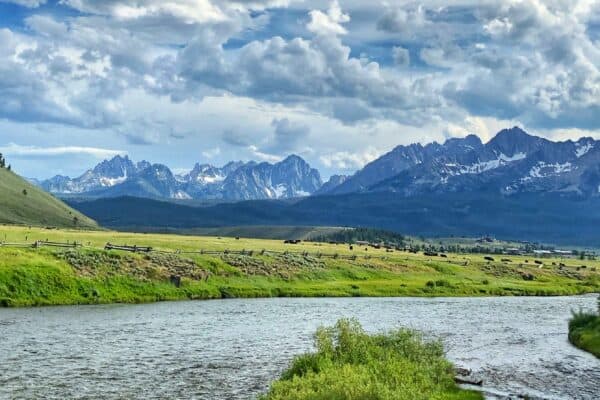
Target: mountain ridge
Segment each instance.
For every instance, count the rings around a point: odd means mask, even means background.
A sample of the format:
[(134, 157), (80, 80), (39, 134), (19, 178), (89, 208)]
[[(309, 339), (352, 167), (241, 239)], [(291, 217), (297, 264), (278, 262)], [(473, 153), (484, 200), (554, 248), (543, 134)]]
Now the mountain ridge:
[(99, 197), (110, 197), (129, 196), (183, 200), (188, 199), (219, 200), (223, 201), (280, 198), (290, 198), (310, 195), (321, 187), (322, 183), (319, 172), (298, 156), (292, 154), (279, 162), (272, 164), (265, 162), (260, 163), (235, 161), (230, 162), (221, 167), (217, 167), (207, 164), (196, 163), (190, 172), (180, 175), (174, 174), (165, 164), (152, 164), (144, 160), (134, 164), (127, 155), (123, 156), (118, 155), (109, 160), (104, 160), (75, 179), (59, 175), (41, 182), (31, 180), (49, 192), (60, 195)]

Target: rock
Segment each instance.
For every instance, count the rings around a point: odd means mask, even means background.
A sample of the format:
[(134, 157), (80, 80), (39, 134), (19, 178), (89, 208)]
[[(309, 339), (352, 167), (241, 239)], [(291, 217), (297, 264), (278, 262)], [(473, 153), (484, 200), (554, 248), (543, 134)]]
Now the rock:
[(171, 283), (175, 286), (179, 288), (181, 285), (181, 276), (177, 275), (171, 275), (170, 278), (169, 277)]
[(467, 384), (471, 385), (482, 386), (483, 384), (483, 380), (479, 378), (473, 377), (467, 376), (469, 377), (457, 376), (454, 379), (456, 383), (461, 384)]

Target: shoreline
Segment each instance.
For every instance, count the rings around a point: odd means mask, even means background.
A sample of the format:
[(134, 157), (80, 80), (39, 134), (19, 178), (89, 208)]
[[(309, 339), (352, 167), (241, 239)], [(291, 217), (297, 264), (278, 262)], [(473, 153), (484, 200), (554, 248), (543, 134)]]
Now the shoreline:
[(419, 299), (436, 299), (445, 298), (450, 299), (473, 298), (524, 297), (530, 298), (541, 297), (559, 297), (600, 295), (600, 291), (590, 291), (567, 293), (548, 293), (540, 294), (528, 293), (480, 294), (476, 293), (470, 294), (455, 293), (429, 294), (410, 293), (399, 295), (392, 295), (388, 294), (374, 295), (332, 294), (325, 292), (321, 294), (317, 293), (309, 296), (291, 293), (274, 295), (262, 294), (256, 294), (254, 288), (250, 288), (247, 294), (242, 293), (238, 296), (209, 296), (203, 297), (191, 295), (186, 295), (185, 291), (176, 297), (160, 297), (160, 293), (156, 292), (156, 297), (149, 296), (135, 297), (135, 293), (128, 293), (125, 298), (105, 299), (87, 299), (90, 301), (75, 301), (54, 302), (50, 299), (42, 299), (12, 303), (10, 299), (0, 298), (0, 309), (36, 308), (41, 307), (60, 307), (106, 305), (136, 305), (171, 302), (226, 300), (244, 300), (300, 298), (307, 299), (339, 299), (343, 298), (390, 299), (410, 298)]

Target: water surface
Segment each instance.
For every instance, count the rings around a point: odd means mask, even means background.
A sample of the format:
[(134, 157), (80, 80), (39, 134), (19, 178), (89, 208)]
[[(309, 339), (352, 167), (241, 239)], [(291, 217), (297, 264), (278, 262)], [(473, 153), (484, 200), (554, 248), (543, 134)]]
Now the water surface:
[(573, 309), (595, 309), (596, 296), (572, 297), (434, 298), (247, 299), (158, 303), (141, 305), (77, 306), (19, 309), (0, 309), (0, 398), (81, 399), (251, 399), (268, 388), (268, 384), (284, 370), (293, 356), (312, 349), (312, 334), (319, 325), (334, 323), (339, 317), (356, 317), (368, 331), (378, 331), (404, 326), (421, 330), (444, 341), (450, 359), (458, 365), (471, 369), (484, 380), (488, 398), (504, 398), (518, 394), (547, 399), (596, 399), (600, 397), (600, 360), (571, 346), (567, 340), (567, 322)]

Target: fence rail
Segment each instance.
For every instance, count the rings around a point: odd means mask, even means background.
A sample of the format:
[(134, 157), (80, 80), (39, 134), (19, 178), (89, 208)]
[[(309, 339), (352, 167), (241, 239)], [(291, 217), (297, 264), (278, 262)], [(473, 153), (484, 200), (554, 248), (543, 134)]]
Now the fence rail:
[(92, 246), (85, 246), (79, 242), (62, 242), (36, 241), (31, 243), (23, 242), (0, 242), (0, 247), (15, 248), (37, 248), (46, 247), (69, 248), (84, 248), (98, 250), (113, 250), (137, 253), (154, 253), (184, 255), (197, 255), (218, 256), (220, 257), (229, 255), (248, 256), (283, 256), (288, 255), (319, 258), (325, 258), (345, 260), (370, 259), (376, 259), (385, 260), (390, 257), (384, 256), (377, 256), (365, 254), (361, 255), (356, 254), (352, 255), (348, 255), (336, 253), (324, 253), (318, 252), (314, 253), (306, 251), (279, 251), (262, 249), (260, 250), (231, 250), (227, 249), (221, 250), (183, 250), (179, 249), (173, 250), (165, 250), (155, 249), (150, 246), (128, 245), (119, 245), (108, 242), (103, 248)]
[(78, 242), (60, 242), (40, 241), (36, 241), (31, 243), (27, 242), (0, 242), (0, 247), (21, 248), (31, 248), (50, 247), (71, 248), (75, 248), (82, 247), (82, 244)]

